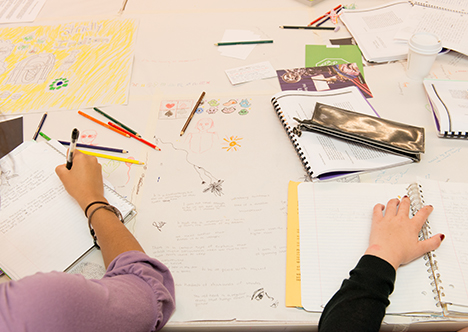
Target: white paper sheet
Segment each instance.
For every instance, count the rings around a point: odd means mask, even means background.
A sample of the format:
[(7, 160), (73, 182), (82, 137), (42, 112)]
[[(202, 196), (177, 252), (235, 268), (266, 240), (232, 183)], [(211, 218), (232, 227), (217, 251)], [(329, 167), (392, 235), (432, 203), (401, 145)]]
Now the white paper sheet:
[(0, 2), (0, 23), (11, 23), (26, 22), (30, 22), (34, 21), (47, 0), (5, 0)]
[(229, 79), (233, 85), (266, 78), (276, 77), (276, 71), (273, 67), (269, 61), (266, 61), (242, 67), (235, 68), (229, 69), (225, 71)]
[[(243, 60), (247, 58), (254, 49), (256, 45), (227, 45), (225, 46), (218, 46), (219, 53), (224, 56), (231, 57)], [(247, 30), (226, 30), (222, 38), (222, 42), (247, 41), (259, 40), (261, 36)]]

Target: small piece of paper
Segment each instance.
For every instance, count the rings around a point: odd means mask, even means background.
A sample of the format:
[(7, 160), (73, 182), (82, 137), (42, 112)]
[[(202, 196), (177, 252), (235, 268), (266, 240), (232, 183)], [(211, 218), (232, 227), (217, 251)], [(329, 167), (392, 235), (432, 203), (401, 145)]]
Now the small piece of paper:
[(273, 67), (270, 62), (266, 61), (246, 66), (230, 69), (225, 71), (230, 81), (234, 85), (251, 81), (274, 77), (276, 77), (276, 71)]
[[(221, 55), (235, 58), (245, 60), (255, 47), (255, 44), (250, 44), (248, 45), (235, 45), (219, 46), (218, 49)], [(247, 30), (226, 30), (222, 38), (221, 42), (249, 41), (259, 40), (261, 36)]]
[(42, 8), (46, 1), (47, 0), (20, 0), (14, 1), (10, 0), (8, 1), (0, 1), (0, 23), (8, 23), (27, 22), (31, 22), (35, 20), (38, 14)]

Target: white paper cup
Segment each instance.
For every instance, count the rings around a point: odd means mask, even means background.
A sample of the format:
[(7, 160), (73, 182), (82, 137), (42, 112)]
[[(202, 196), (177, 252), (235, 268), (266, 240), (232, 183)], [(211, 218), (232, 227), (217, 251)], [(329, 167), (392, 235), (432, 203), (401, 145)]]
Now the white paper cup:
[(411, 37), (408, 43), (409, 49), (407, 63), (407, 76), (412, 79), (417, 80), (421, 80), (427, 76), (431, 69), (437, 55), (442, 50), (442, 45), (440, 39), (434, 34), (426, 32), (418, 32)]

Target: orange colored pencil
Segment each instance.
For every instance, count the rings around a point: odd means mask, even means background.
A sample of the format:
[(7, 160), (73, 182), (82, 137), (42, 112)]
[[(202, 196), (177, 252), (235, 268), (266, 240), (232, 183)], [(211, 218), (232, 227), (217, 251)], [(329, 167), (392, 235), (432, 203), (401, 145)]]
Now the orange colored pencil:
[(79, 110), (78, 113), (83, 116), (94, 122), (99, 124), (128, 138), (130, 138), (130, 135), (127, 133), (120, 131), (97, 119), (96, 119), (89, 115)]
[(137, 136), (132, 133), (113, 123), (109, 121), (108, 124), (110, 126), (116, 129), (116, 130), (120, 130), (121, 132), (129, 135), (134, 138), (151, 147), (157, 150), (161, 151), (161, 149), (152, 143), (143, 139), (143, 138)]

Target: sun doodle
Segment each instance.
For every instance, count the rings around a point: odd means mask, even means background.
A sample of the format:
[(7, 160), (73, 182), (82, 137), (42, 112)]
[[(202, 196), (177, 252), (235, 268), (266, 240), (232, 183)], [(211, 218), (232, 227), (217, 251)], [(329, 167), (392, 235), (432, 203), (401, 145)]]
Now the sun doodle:
[(233, 151), (238, 151), (238, 147), (239, 149), (241, 146), (239, 143), (240, 140), (242, 140), (242, 138), (236, 136), (232, 136), (228, 138), (224, 138), (225, 143), (222, 143), (226, 145), (221, 148), (226, 149), (226, 151), (235, 150)]

